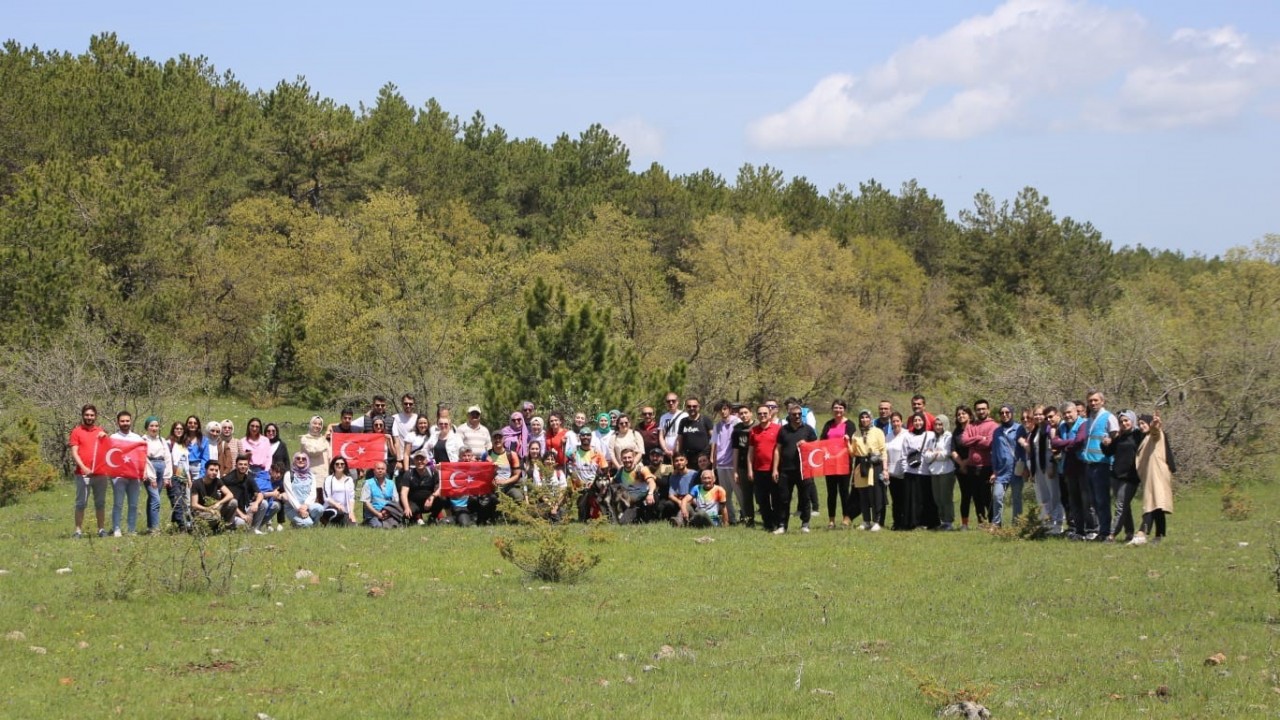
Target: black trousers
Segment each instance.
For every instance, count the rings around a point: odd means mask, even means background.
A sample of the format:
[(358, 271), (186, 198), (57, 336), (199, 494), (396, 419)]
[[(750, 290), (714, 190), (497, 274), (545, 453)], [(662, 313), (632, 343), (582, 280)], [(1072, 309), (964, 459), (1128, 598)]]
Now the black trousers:
[(777, 521), (780, 527), (787, 528), (790, 514), (790, 503), (793, 490), (798, 494), (798, 503), (801, 522), (806, 525), (809, 523), (811, 512), (811, 503), (816, 497), (816, 487), (813, 479), (803, 479), (799, 468), (793, 469), (781, 469), (774, 499), (774, 510), (782, 509)]
[(754, 522), (755, 516), (755, 483), (754, 474), (745, 468), (739, 468), (739, 479), (738, 483), (741, 500), (740, 522)]
[(855, 513), (856, 507), (851, 507), (850, 486), (852, 477), (848, 474), (826, 476), (826, 486), (828, 517), (834, 521), (836, 514), (836, 504), (839, 499), (840, 509), (843, 517), (851, 520)]
[(893, 520), (892, 529), (897, 531), (909, 529), (909, 499), (908, 482), (905, 477), (899, 478), (890, 477), (888, 481), (892, 519)]
[(756, 503), (762, 525), (767, 530), (774, 530), (779, 524), (779, 518), (774, 506), (774, 499), (776, 487), (771, 471), (753, 471), (753, 481)]

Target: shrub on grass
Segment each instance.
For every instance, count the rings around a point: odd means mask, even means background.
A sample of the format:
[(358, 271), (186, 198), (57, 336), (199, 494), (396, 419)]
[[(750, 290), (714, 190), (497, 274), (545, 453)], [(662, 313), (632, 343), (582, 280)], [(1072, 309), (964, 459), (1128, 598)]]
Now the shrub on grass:
[(1034, 499), (1029, 499), (1024, 502), (1024, 512), (1021, 516), (1014, 519), (1012, 523), (1004, 527), (992, 528), (992, 533), (1002, 539), (1011, 540), (1015, 539), (1033, 541), (1048, 538), (1048, 528), (1041, 519), (1041, 508)]
[[(507, 520), (514, 523), (512, 534), (496, 536), (493, 542), (502, 557), (532, 577), (545, 582), (575, 582), (583, 577), (600, 562), (600, 556), (573, 549), (567, 536), (567, 527), (550, 519), (541, 509), (546, 507), (546, 503), (533, 497), (541, 489), (535, 487), (528, 502), (519, 503), (499, 492), (499, 510)], [(560, 507), (574, 507), (571, 491), (561, 493)]]
[(1222, 513), (1227, 520), (1242, 521), (1248, 519), (1251, 513), (1252, 507), (1251, 499), (1240, 488), (1237, 482), (1233, 479), (1223, 480), (1221, 493)]
[(13, 424), (0, 438), (0, 507), (14, 503), (27, 494), (51, 488), (56, 482), (58, 474), (54, 467), (41, 458), (38, 440), (38, 429), (36, 423), (29, 418), (23, 417)]

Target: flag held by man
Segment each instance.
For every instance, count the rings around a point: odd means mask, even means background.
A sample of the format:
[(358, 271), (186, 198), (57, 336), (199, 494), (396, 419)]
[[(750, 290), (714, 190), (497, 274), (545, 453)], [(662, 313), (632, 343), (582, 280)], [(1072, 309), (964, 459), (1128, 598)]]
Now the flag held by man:
[(385, 461), (387, 456), (385, 435), (381, 433), (333, 433), (331, 444), (335, 457), (340, 457), (346, 460), (349, 468), (361, 470), (371, 469), (380, 461)]
[(141, 440), (130, 440), (108, 436), (99, 439), (96, 448), (93, 474), (122, 479), (137, 480), (144, 480), (148, 464), (147, 457), (146, 442)]
[(455, 498), (485, 495), (495, 492), (496, 465), (488, 462), (446, 462), (439, 465), (441, 496), (448, 498)]
[(845, 475), (850, 473), (850, 458), (846, 441), (843, 437), (809, 442), (801, 442), (798, 446), (801, 458), (801, 476), (806, 479), (821, 476)]

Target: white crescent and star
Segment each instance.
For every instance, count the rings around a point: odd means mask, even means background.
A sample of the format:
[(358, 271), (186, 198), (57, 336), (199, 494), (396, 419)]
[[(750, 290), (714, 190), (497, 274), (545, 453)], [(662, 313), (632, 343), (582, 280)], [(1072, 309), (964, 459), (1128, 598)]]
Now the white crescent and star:
[[(830, 457), (829, 454), (824, 447), (819, 447), (809, 450), (807, 458), (807, 463), (810, 467), (817, 468), (821, 468), (826, 459)], [(823, 456), (822, 461), (816, 462), (814, 460), (814, 455), (821, 452)]]
[(346, 460), (351, 460), (354, 459), (347, 455), (346, 450), (347, 446), (351, 443), (349, 441), (342, 443), (339, 447), (339, 456)]
[(123, 463), (117, 462), (112, 460), (112, 453), (124, 453), (121, 449), (113, 447), (106, 452), (104, 456), (104, 459), (108, 467), (124, 467)]

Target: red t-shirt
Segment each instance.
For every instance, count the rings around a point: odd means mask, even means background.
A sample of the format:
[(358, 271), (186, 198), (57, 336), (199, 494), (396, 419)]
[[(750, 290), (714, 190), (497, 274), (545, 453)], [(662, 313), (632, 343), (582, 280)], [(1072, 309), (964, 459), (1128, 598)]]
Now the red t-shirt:
[(762, 428), (759, 424), (754, 425), (750, 430), (751, 464), (753, 470), (757, 472), (772, 471), (773, 456), (778, 436), (781, 426), (771, 423)]
[(551, 450), (555, 452), (556, 458), (556, 464), (562, 466), (566, 464), (567, 460), (565, 452), (564, 443), (568, 433), (566, 429), (561, 428), (558, 434), (546, 433), (546, 448), (543, 450)]
[[(81, 422), (70, 433), (69, 445), (73, 448), (76, 455), (86, 467), (93, 468), (96, 447), (99, 437), (103, 430), (97, 426), (86, 428)], [(76, 467), (77, 475), (80, 467)]]

